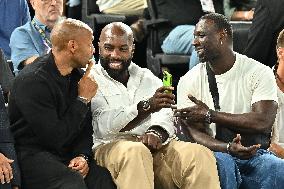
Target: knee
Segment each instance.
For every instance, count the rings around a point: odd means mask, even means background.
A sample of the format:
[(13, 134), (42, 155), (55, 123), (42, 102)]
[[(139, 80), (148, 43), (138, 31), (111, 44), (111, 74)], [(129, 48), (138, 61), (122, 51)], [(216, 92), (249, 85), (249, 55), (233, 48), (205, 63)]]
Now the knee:
[(69, 174), (61, 178), (62, 180), (62, 188), (60, 189), (87, 189), (87, 187), (85, 183), (84, 179), (79, 173), (74, 171), (70, 171)]
[(135, 142), (127, 141), (128, 142), (124, 142), (116, 148), (119, 154), (125, 157), (132, 156), (139, 157), (140, 155), (147, 156), (152, 156), (150, 151), (143, 143), (139, 142)]

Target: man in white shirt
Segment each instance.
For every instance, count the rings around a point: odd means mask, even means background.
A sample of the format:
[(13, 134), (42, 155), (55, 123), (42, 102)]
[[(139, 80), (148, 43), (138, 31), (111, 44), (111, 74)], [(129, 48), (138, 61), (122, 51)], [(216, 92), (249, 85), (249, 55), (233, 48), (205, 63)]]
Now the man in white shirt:
[(182, 142), (175, 139), (172, 113), (171, 106), (175, 103), (173, 94), (164, 92), (167, 90), (173, 91), (173, 87), (162, 87), (162, 82), (147, 69), (139, 67), (131, 61), (134, 51), (133, 34), (129, 26), (122, 23), (111, 23), (105, 27), (102, 31), (99, 44), (100, 56), (100, 62), (91, 72), (95, 78), (99, 86), (97, 94), (92, 100), (91, 106), (93, 117), (94, 139), (94, 152), (95, 158), (99, 165), (103, 166), (109, 169), (115, 182), (120, 189), (130, 189), (134, 188), (139, 189), (149, 189), (158, 188), (169, 189), (176, 188), (199, 189), (210, 188), (208, 189), (220, 188), (219, 180), (217, 172), (216, 162), (212, 152), (203, 146), (197, 144)]
[[(196, 142), (204, 145), (214, 151), (218, 162), (219, 170), (227, 169), (238, 166), (236, 175), (241, 175), (242, 180), (240, 188), (249, 189), (265, 189), (269, 188), (280, 189), (284, 188), (284, 161), (273, 154), (266, 150), (269, 146), (272, 128), (277, 110), (277, 88), (274, 76), (272, 70), (268, 67), (258, 62), (243, 55), (233, 52), (232, 47), (232, 28), (225, 16), (214, 13), (202, 16), (196, 27), (194, 33), (195, 39), (193, 43), (200, 59), (202, 63), (196, 66), (180, 79), (177, 92), (178, 109), (174, 114), (184, 120), (185, 127), (190, 135)], [(200, 131), (199, 128), (209, 127), (212, 129), (215, 136), (210, 136)], [(220, 176), (225, 173), (219, 172)], [(216, 87), (214, 90), (214, 82)]]
[(276, 121), (276, 126), (273, 135), (273, 142), (270, 147), (270, 150), (274, 152), (280, 157), (284, 159), (284, 28), (280, 33), (277, 40), (276, 52), (277, 52), (278, 61), (274, 67), (274, 73), (276, 77), (276, 81), (278, 86), (278, 102), (279, 100), (278, 107), (278, 111)]

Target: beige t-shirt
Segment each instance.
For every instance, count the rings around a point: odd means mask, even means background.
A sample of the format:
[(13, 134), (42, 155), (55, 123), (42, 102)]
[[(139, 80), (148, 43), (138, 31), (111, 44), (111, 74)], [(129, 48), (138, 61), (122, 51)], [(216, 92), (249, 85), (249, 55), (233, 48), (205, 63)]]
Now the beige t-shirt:
[[(276, 81), (272, 69), (252, 59), (240, 54), (236, 53), (236, 60), (233, 67), (225, 73), (220, 75), (215, 75), (219, 94), (221, 112), (224, 112), (236, 114), (240, 114), (250, 112), (253, 103), (263, 100), (272, 100), (278, 102)], [(186, 97), (190, 94), (203, 102), (209, 106), (209, 108), (214, 109), (213, 100), (209, 88), (205, 63), (200, 63), (192, 69), (180, 79), (177, 89), (177, 104), (178, 108), (183, 108), (195, 105)], [(210, 127), (215, 135), (215, 125), (214, 123), (210, 125)]]

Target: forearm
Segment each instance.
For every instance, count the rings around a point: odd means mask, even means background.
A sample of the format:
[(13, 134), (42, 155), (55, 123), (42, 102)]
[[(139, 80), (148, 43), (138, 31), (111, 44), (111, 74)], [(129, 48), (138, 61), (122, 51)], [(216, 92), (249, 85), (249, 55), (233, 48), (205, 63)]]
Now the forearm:
[(140, 101), (137, 105), (138, 115), (123, 128), (119, 131), (122, 132), (129, 131), (133, 129), (138, 126), (141, 122), (142, 121), (146, 119), (151, 113), (150, 111), (146, 111), (141, 107), (141, 103)]
[(226, 127), (236, 132), (249, 133), (255, 134), (256, 133), (270, 133), (271, 131), (272, 126), (275, 119), (275, 116), (267, 115), (273, 112), (262, 112), (264, 113), (257, 112), (253, 112), (241, 114), (233, 114), (222, 112), (216, 112), (216, 110), (213, 114), (212, 118), (212, 122), (216, 123), (216, 127)]
[(187, 129), (188, 133), (193, 140), (199, 144), (200, 144), (207, 147), (208, 148), (213, 151), (223, 152), (227, 152), (227, 143), (222, 142), (200, 131), (194, 128), (189, 126), (189, 127), (185, 128)]

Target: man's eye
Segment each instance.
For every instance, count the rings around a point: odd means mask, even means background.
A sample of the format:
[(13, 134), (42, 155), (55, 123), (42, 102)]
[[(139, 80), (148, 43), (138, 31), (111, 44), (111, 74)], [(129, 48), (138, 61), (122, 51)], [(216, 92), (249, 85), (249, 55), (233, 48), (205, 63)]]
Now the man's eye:
[(104, 49), (107, 50), (111, 50), (111, 47), (105, 46)]

